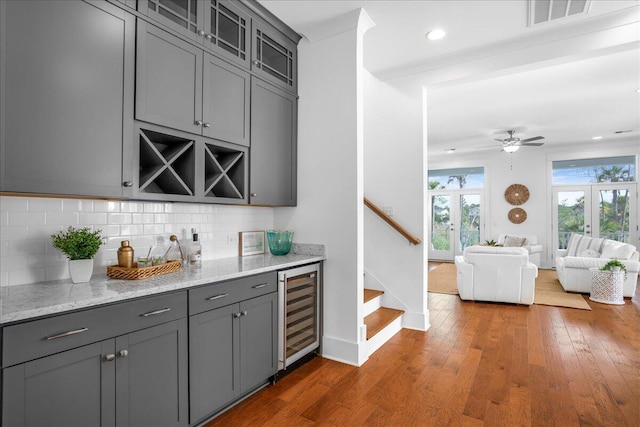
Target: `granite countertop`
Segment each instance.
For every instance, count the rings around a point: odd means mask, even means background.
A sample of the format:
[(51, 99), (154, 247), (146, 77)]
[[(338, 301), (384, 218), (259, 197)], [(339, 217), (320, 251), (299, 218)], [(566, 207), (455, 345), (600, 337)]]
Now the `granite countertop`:
[[(239, 278), (266, 272), (279, 270), (324, 260), (324, 248), (319, 245), (306, 245), (295, 252), (282, 256), (266, 254), (203, 261), (201, 269), (186, 268), (177, 272), (142, 280), (124, 280), (112, 279), (104, 275), (94, 274), (89, 283), (73, 284), (70, 279), (4, 287), (0, 288), (0, 324), (4, 324), (84, 308), (150, 295), (216, 282)], [(312, 246), (318, 246), (318, 250), (313, 250)]]

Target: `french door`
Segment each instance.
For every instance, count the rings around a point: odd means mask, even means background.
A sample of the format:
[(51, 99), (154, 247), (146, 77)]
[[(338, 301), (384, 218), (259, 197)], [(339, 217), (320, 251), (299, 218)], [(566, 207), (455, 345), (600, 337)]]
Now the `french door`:
[(440, 260), (453, 260), (454, 256), (461, 254), (465, 247), (470, 246), (482, 241), (483, 236), (484, 222), (482, 214), (483, 198), (481, 193), (477, 191), (430, 191), (429, 203), (430, 211), (430, 236), (429, 258)]
[(594, 237), (603, 237), (609, 239), (638, 245), (638, 215), (636, 211), (637, 183), (629, 182), (586, 185), (559, 186), (553, 187), (554, 225), (554, 248), (566, 249), (570, 233), (576, 233)]

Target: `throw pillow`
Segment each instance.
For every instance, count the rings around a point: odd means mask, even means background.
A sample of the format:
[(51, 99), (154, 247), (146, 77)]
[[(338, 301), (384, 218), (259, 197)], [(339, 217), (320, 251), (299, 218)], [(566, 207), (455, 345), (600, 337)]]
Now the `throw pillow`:
[(604, 258), (610, 259), (614, 258), (622, 260), (628, 260), (635, 251), (636, 250), (635, 246), (621, 242), (607, 240), (602, 251), (601, 257)]
[(579, 234), (572, 233), (570, 237), (569, 241), (567, 245), (567, 256), (577, 256), (577, 248), (583, 236)]
[(525, 244), (526, 238), (516, 237), (507, 235), (506, 237), (505, 235), (504, 247), (521, 247)]
[(591, 249), (587, 249), (580, 253), (579, 257), (595, 258), (599, 258), (600, 256), (600, 252)]

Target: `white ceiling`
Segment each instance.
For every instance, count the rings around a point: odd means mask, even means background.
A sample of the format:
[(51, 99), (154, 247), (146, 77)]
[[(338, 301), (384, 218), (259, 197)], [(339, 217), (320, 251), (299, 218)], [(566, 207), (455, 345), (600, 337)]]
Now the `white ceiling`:
[[(474, 152), (480, 147), (492, 145), (494, 138), (504, 137), (495, 133), (514, 127), (521, 138), (543, 135), (546, 147), (591, 141), (592, 136), (602, 136), (604, 142), (628, 137), (640, 141), (640, 78), (640, 0), (592, 0), (586, 13), (530, 27), (528, 23), (529, 2), (525, 0), (417, 0), (409, 1), (259, 0), (264, 6), (302, 35), (326, 21), (354, 9), (363, 8), (375, 24), (364, 36), (364, 65), (374, 76), (391, 83), (412, 80), (428, 87), (428, 143), (430, 155), (442, 153), (449, 148), (456, 148), (456, 153)], [(425, 33), (438, 26), (448, 33), (443, 40), (436, 42), (426, 40)], [(632, 133), (614, 134), (628, 129)], [(423, 96), (418, 88), (415, 96)], [(521, 150), (535, 150), (533, 146)]]

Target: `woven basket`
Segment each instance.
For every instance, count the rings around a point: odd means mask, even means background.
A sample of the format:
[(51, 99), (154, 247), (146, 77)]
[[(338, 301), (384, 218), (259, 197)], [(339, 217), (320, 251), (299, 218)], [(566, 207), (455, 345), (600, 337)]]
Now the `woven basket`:
[(590, 300), (597, 302), (609, 304), (616, 304), (620, 305), (624, 304), (623, 293), (624, 276), (626, 272), (622, 271), (617, 272), (607, 271), (603, 271), (598, 268), (590, 268), (592, 288), (590, 296)]
[(176, 272), (181, 269), (181, 261), (177, 260), (173, 261), (169, 261), (163, 264), (148, 267), (138, 268), (136, 262), (134, 268), (129, 268), (121, 267), (116, 265), (112, 266), (107, 266), (107, 276), (114, 279), (135, 280), (147, 279), (156, 276)]

